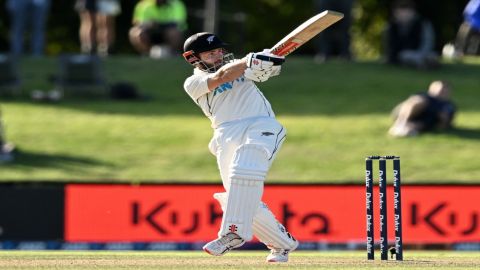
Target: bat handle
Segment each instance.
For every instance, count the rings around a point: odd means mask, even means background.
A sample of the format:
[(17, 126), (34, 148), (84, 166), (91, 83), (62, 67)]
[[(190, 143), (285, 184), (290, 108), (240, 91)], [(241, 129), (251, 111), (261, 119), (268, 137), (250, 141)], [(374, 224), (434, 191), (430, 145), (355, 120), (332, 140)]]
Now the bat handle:
[(274, 57), (271, 57), (263, 55), (257, 55), (256, 58), (260, 60), (266, 61), (273, 62), (274, 65), (280, 65), (284, 63), (285, 61), (285, 59), (278, 58)]

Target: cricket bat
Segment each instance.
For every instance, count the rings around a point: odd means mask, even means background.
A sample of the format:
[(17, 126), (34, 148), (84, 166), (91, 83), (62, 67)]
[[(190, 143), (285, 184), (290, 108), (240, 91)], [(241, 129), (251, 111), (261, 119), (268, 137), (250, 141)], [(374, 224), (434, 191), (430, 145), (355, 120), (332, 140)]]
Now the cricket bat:
[(280, 56), (285, 56), (291, 53), (318, 34), (333, 24), (337, 22), (345, 16), (342, 13), (329, 10), (327, 10), (320, 13), (309, 19), (303, 23), (291, 32), (276, 44), (270, 49), (271, 53)]

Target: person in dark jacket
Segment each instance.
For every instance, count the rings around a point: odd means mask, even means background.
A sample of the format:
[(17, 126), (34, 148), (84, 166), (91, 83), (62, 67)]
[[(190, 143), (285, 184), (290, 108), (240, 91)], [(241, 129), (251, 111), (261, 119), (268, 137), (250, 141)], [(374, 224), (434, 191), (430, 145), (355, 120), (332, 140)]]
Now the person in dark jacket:
[(431, 68), (439, 66), (438, 57), (434, 51), (435, 35), (432, 25), (427, 19), (423, 18), (416, 12), (414, 3), (409, 0), (397, 0), (393, 5), (392, 14), (392, 18), (389, 22), (386, 30), (385, 39), (385, 55), (386, 59), (389, 64), (411, 66), (419, 68)]

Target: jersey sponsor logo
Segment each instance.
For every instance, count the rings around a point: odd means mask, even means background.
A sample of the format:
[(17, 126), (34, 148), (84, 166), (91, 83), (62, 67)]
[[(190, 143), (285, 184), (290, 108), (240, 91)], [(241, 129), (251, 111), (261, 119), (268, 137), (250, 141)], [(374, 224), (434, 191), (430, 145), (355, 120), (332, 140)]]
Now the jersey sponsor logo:
[(214, 92), (214, 96), (217, 96), (215, 95), (220, 94), (233, 88), (233, 82), (227, 82), (217, 87)]
[(215, 96), (222, 93), (232, 89), (235, 82), (244, 82), (245, 80), (246, 79), (242, 76), (230, 82), (227, 82), (217, 87), (214, 91), (214, 96)]
[(276, 135), (274, 133), (270, 132), (262, 132), (261, 136), (269, 136)]

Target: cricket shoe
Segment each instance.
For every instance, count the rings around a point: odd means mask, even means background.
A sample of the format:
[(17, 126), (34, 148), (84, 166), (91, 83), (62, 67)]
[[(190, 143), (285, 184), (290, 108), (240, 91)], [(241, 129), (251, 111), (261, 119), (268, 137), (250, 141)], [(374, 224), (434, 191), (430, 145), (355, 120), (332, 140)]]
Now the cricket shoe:
[(288, 262), (289, 254), (291, 252), (295, 250), (298, 246), (299, 242), (297, 240), (296, 243), (294, 247), (290, 249), (284, 249), (272, 247), (270, 247), (271, 251), (269, 255), (267, 256), (266, 261), (269, 262)]
[(242, 246), (245, 242), (241, 237), (234, 233), (228, 233), (228, 234), (210, 242), (203, 246), (203, 250), (211, 255), (216, 256), (221, 256), (225, 254), (227, 252), (231, 250)]

